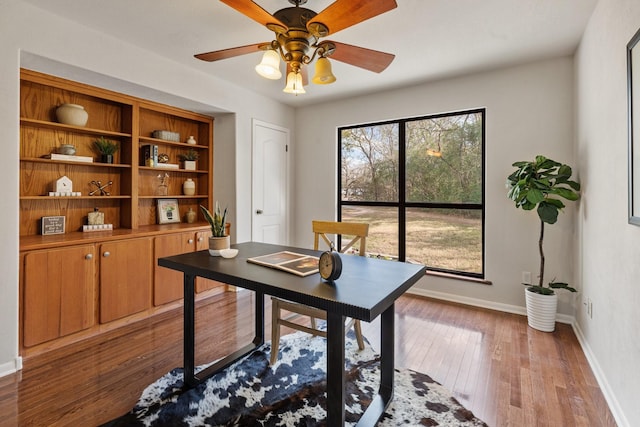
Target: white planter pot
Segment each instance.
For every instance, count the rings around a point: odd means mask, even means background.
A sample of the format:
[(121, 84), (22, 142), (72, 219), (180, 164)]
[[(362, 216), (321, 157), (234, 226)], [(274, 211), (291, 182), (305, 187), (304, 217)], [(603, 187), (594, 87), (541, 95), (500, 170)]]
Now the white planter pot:
[(526, 307), (529, 327), (545, 332), (553, 332), (555, 328), (555, 323), (557, 308), (557, 295), (542, 295), (528, 290), (528, 287), (525, 291)]
[(196, 170), (196, 161), (184, 161), (184, 169), (187, 170)]

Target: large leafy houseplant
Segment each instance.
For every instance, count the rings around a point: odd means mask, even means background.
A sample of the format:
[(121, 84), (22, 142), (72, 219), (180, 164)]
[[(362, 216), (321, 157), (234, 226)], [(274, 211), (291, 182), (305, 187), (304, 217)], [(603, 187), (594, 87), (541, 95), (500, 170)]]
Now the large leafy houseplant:
[(227, 211), (226, 207), (222, 213), (220, 207), (216, 200), (215, 209), (213, 214), (204, 206), (200, 205), (200, 208), (205, 218), (210, 225), (213, 237), (225, 237), (225, 226)]
[(579, 199), (580, 184), (570, 179), (572, 175), (572, 170), (570, 166), (549, 159), (544, 156), (538, 155), (534, 161), (520, 161), (512, 164), (516, 169), (507, 179), (509, 189), (508, 197), (515, 202), (516, 207), (529, 211), (535, 208), (540, 219), (540, 233), (538, 242), (540, 257), (539, 281), (537, 285), (531, 285), (528, 290), (543, 295), (554, 295), (554, 289), (565, 289), (571, 292), (576, 292), (576, 288), (570, 287), (567, 283), (551, 281), (546, 287), (544, 281), (545, 258), (543, 248), (544, 228), (545, 224), (556, 224), (558, 214), (566, 206), (561, 199), (565, 199), (569, 201), (575, 201)]

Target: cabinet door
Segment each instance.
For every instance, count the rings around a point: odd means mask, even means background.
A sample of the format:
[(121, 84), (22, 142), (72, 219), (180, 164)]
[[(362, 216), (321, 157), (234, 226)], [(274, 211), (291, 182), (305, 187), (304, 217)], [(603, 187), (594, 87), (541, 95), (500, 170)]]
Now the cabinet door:
[(151, 238), (144, 238), (105, 243), (101, 244), (99, 253), (100, 271), (100, 322), (104, 323), (142, 311), (149, 308), (151, 299), (153, 250)]
[(96, 295), (95, 276), (94, 245), (83, 245), (68, 248), (30, 252), (24, 256), (23, 309), (24, 320), (23, 327), (23, 340), (26, 347), (41, 343), (91, 327), (95, 324), (95, 299)]
[[(196, 277), (195, 288), (196, 293), (200, 293), (206, 291), (216, 288), (220, 291), (224, 291), (225, 287), (223, 283), (199, 277)], [(201, 231), (196, 233), (196, 250), (208, 250), (209, 246), (209, 238), (211, 235), (211, 231)]]
[(158, 306), (169, 302), (178, 300), (183, 297), (183, 273), (163, 267), (157, 265), (158, 258), (192, 252), (195, 250), (195, 236), (193, 232), (186, 232), (160, 236), (155, 238), (155, 258), (154, 263), (155, 267), (154, 288), (154, 305)]

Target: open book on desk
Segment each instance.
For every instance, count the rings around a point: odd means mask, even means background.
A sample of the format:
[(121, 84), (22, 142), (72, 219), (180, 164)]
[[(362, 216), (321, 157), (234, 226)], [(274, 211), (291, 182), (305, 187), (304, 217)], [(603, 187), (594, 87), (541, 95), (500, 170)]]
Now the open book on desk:
[(246, 259), (249, 262), (268, 267), (277, 269), (298, 275), (299, 276), (307, 276), (318, 272), (318, 257), (286, 251), (283, 251), (270, 254)]

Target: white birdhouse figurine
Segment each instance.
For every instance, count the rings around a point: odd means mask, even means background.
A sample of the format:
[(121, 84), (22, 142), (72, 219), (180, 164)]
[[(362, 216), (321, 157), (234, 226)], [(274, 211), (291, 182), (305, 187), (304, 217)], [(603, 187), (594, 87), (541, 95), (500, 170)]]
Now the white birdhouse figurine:
[(72, 182), (67, 176), (63, 176), (56, 180), (55, 182), (55, 186), (54, 191), (58, 193), (72, 193), (73, 191), (72, 186)]

